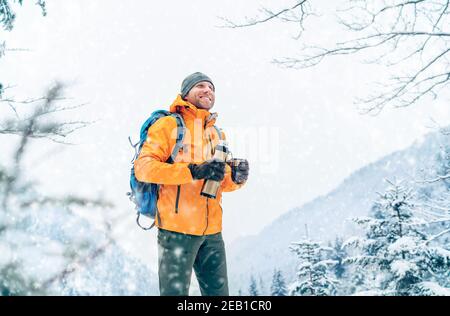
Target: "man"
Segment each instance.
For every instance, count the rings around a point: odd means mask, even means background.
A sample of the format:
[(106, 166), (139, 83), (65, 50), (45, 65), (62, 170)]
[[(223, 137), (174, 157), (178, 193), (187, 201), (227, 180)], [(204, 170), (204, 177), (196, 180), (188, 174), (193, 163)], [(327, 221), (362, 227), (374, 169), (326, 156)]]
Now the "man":
[[(182, 81), (181, 92), (171, 106), (169, 111), (180, 113), (187, 127), (182, 148), (172, 164), (166, 162), (171, 154), (176, 142), (177, 123), (175, 118), (170, 116), (161, 118), (148, 129), (148, 137), (135, 164), (135, 175), (139, 181), (160, 184), (157, 206), (156, 226), (158, 230), (159, 281), (160, 295), (189, 295), (189, 287), (193, 268), (197, 277), (202, 295), (229, 296), (225, 249), (221, 233), (222, 229), (222, 192), (229, 192), (238, 189), (246, 182), (249, 172), (249, 166), (246, 160), (236, 168), (232, 168), (226, 163), (212, 160), (214, 149), (220, 139), (225, 139), (214, 126), (218, 114), (210, 112), (215, 103), (215, 87), (211, 79), (203, 73), (195, 72)], [(208, 179), (222, 182), (215, 200), (200, 194), (203, 183)]]

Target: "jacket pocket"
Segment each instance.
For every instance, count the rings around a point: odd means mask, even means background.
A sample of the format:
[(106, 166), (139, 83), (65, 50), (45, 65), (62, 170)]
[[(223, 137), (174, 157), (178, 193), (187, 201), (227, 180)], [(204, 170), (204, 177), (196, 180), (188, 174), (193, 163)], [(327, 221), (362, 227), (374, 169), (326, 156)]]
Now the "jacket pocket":
[(179, 214), (178, 213), (179, 199), (180, 197), (181, 185), (178, 185), (177, 188), (177, 192), (175, 204), (175, 213)]

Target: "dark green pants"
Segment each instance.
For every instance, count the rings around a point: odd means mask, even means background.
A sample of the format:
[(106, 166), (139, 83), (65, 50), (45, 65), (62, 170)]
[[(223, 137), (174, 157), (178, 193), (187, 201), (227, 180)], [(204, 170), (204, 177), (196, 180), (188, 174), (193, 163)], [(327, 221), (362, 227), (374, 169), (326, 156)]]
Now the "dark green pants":
[(194, 269), (200, 288), (202, 296), (229, 296), (227, 274), (225, 248), (221, 233), (212, 235), (200, 236), (189, 235), (158, 229), (159, 281), (160, 295), (165, 296), (188, 296), (192, 272), (192, 269)]

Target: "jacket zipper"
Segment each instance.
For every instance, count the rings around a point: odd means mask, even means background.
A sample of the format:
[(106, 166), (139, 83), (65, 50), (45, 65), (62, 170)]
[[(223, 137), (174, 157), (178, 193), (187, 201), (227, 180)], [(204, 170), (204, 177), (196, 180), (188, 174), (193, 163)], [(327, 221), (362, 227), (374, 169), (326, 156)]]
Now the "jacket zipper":
[[(209, 198), (206, 198), (206, 212), (206, 226), (203, 234), (204, 236), (206, 232), (209, 224)], [(208, 134), (208, 139), (211, 151), (211, 159), (214, 155), (214, 149), (212, 145), (212, 142), (210, 134)], [(206, 126), (210, 119), (211, 119), (211, 115), (205, 122), (204, 127), (205, 130), (206, 128)], [(213, 118), (215, 118), (214, 116)]]
[(207, 201), (206, 208), (207, 206), (206, 219), (206, 227), (203, 233), (204, 236), (205, 234), (205, 233), (208, 227), (209, 223), (208, 224), (209, 208), (209, 198), (207, 198), (207, 199), (206, 203)]
[(176, 204), (175, 205), (175, 213), (178, 213), (179, 200), (180, 194), (180, 187), (182, 186), (178, 185), (177, 188)]
[[(209, 198), (207, 198), (206, 209), (207, 207), (206, 218), (206, 227), (203, 233), (204, 236), (205, 234), (209, 224)], [(212, 140), (210, 134), (208, 134), (208, 138), (209, 144), (211, 151), (211, 158), (214, 157), (214, 149), (215, 149), (212, 145)], [(205, 125), (206, 127), (206, 124)]]

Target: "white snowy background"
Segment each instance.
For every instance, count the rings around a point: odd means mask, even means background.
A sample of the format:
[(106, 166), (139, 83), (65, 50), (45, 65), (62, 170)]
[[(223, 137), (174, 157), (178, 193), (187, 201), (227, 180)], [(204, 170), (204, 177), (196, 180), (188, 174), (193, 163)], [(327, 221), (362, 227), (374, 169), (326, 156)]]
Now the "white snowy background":
[[(125, 215), (113, 229), (118, 245), (109, 256), (101, 258), (103, 270), (117, 269), (121, 256), (145, 270), (135, 279), (148, 278), (150, 282), (120, 294), (156, 294), (157, 253), (155, 231), (143, 232), (135, 224), (133, 207), (125, 194), (129, 189), (129, 171), (133, 151), (128, 142), (128, 135), (136, 139), (141, 124), (154, 109), (166, 109), (175, 98), (184, 77), (195, 71), (202, 71), (212, 78), (216, 87), (216, 103), (213, 110), (219, 113), (217, 124), (227, 133), (234, 156), (248, 158), (250, 162), (250, 177), (244, 189), (224, 195), (224, 237), (228, 252), (231, 290), (247, 292), (250, 274), (260, 275), (268, 289), (274, 267), (283, 269), (287, 277), (293, 278), (295, 262), (288, 248), (290, 242), (303, 238), (305, 222), (312, 237), (326, 241), (353, 231), (343, 222), (351, 216), (365, 215), (378, 191), (385, 187), (384, 178), (413, 174), (419, 157), (426, 161), (430, 150), (417, 147), (432, 141), (424, 135), (434, 131), (435, 122), (444, 126), (450, 124), (449, 95), (447, 90), (436, 100), (426, 100), (406, 109), (386, 109), (377, 116), (361, 115), (353, 103), (354, 97), (371, 91), (370, 83), (387, 75), (384, 68), (360, 63), (357, 59), (339, 57), (327, 59), (316, 67), (305, 70), (282, 69), (271, 63), (272, 58), (294, 55), (300, 43), (293, 38), (297, 30), (282, 23), (270, 23), (242, 29), (222, 28), (220, 17), (237, 19), (254, 14), (258, 8), (272, 2), (255, 0), (213, 2), (204, 0), (155, 2), (136, 0), (126, 2), (118, 0), (48, 0), (47, 5), (48, 16), (42, 17), (39, 7), (29, 4), (19, 9), (13, 32), (1, 32), (1, 37), (10, 49), (0, 60), (0, 80), (16, 86), (12, 91), (16, 98), (39, 96), (57, 79), (67, 84), (66, 94), (71, 105), (87, 103), (85, 107), (61, 114), (63, 119), (95, 122), (70, 136), (74, 146), (64, 146), (39, 140), (33, 142), (25, 158), (26, 177), (39, 181), (40, 191), (50, 194), (76, 194), (94, 198), (100, 196), (115, 204), (114, 215)], [(0, 160), (8, 164), (17, 139), (10, 135), (0, 135)], [(315, 29), (312, 35), (326, 42), (334, 36), (335, 26)], [(102, 281), (92, 279), (90, 295), (106, 293), (98, 290)], [(85, 238), (81, 229), (73, 238)], [(88, 221), (97, 214), (83, 214)], [(5, 115), (11, 109), (2, 108), (0, 115)], [(291, 1), (283, 1), (278, 6), (289, 5)], [(85, 294), (77, 291), (61, 294)], [(94, 274), (107, 280), (108, 275)]]

